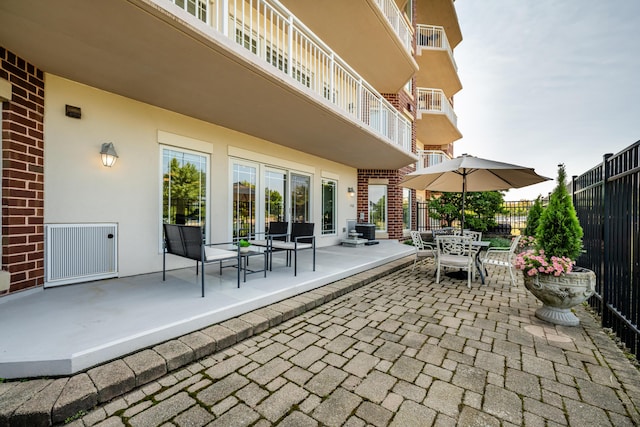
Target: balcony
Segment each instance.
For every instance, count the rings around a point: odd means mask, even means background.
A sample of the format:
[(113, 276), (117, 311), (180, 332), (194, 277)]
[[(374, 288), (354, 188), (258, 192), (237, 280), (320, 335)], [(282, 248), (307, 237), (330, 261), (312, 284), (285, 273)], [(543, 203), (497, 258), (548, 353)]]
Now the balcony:
[(417, 21), (425, 24), (438, 25), (443, 27), (448, 37), (449, 42), (452, 48), (455, 48), (463, 39), (457, 15), (454, 4), (454, 0), (430, 0), (428, 1), (419, 1), (417, 4)]
[(377, 90), (383, 93), (397, 93), (418, 70), (418, 65), (414, 59), (412, 46), (413, 30), (411, 25), (393, 0), (322, 0), (280, 0), (283, 4), (315, 33), (326, 42)]
[(457, 117), (451, 104), (442, 90), (438, 89), (424, 88), (417, 88), (417, 107), (416, 138), (425, 145), (437, 145), (442, 146), (448, 144), (463, 137), (457, 127)]
[(422, 169), (431, 166), (441, 163), (446, 160), (450, 160), (450, 156), (444, 152), (439, 150), (417, 150), (417, 154), (419, 158), (418, 162), (416, 164), (416, 170)]
[(301, 22), (277, 1), (229, 0), (216, 2), (213, 10), (209, 1), (159, 0), (111, 0), (107, 2), (90, 2), (79, 0), (61, 0), (54, 2), (31, 0), (5, 0), (0, 3), (0, 39), (3, 46), (49, 73), (146, 103), (222, 126), (294, 149), (357, 168), (397, 169), (415, 162), (416, 156), (411, 153), (411, 122), (386, 101), (379, 93)]
[(418, 54), (417, 59), (420, 67), (420, 71), (417, 75), (417, 85), (425, 87), (434, 87), (441, 88), (448, 97), (451, 97), (463, 88), (457, 72), (457, 68), (449, 42), (444, 28), (440, 26), (417, 24), (417, 30), (416, 41)]

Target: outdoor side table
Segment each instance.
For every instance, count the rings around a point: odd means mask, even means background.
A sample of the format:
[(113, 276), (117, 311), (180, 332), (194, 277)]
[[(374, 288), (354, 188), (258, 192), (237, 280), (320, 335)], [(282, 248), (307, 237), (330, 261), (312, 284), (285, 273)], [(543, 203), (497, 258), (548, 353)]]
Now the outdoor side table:
[[(251, 274), (263, 272), (265, 278), (268, 266), (268, 251), (259, 251), (251, 250), (249, 251), (240, 253), (240, 265), (239, 267), (243, 273), (243, 282), (246, 282), (246, 278), (247, 274)], [(249, 261), (251, 257), (258, 257), (263, 256), (263, 261), (262, 268), (256, 269), (249, 268)]]

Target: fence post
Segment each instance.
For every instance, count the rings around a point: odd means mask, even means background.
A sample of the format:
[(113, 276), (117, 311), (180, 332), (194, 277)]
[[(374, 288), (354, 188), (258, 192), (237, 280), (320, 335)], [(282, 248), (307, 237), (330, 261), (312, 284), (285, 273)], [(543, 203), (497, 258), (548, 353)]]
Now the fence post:
[(605, 277), (601, 280), (602, 306), (601, 318), (603, 327), (608, 327), (612, 326), (611, 317), (608, 310), (609, 292), (609, 285), (612, 281), (609, 265), (610, 239), (611, 230), (609, 194), (607, 190), (610, 173), (607, 160), (614, 155), (611, 153), (607, 153), (603, 155), (602, 172), (602, 181), (603, 217), (603, 259), (604, 265), (603, 269)]

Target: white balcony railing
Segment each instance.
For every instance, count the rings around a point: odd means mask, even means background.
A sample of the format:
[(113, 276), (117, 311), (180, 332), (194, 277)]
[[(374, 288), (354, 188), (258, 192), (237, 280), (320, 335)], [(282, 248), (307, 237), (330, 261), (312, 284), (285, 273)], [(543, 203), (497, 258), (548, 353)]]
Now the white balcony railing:
[(444, 28), (440, 26), (417, 24), (416, 44), (419, 48), (426, 49), (430, 49), (443, 50), (447, 51), (456, 71), (457, 71), (457, 65), (454, 58), (453, 53), (447, 38)]
[(276, 0), (224, 0), (215, 2), (215, 7), (202, 11), (212, 3), (197, 0), (197, 7), (188, 8), (184, 4), (192, 4), (194, 0), (167, 0), (176, 6), (188, 12), (265, 61), (265, 65), (274, 67), (278, 71), (294, 79), (291, 83), (312, 91), (376, 133), (385, 137), (392, 143), (400, 146), (406, 151), (411, 152), (411, 122), (399, 112), (381, 95), (287, 9)]
[(417, 109), (419, 113), (441, 113), (446, 115), (455, 127), (457, 127), (457, 117), (451, 104), (442, 90), (438, 89), (424, 88), (417, 88)]
[(450, 156), (444, 152), (440, 150), (417, 150), (417, 154), (419, 158), (418, 162), (416, 164), (416, 170), (422, 169), (431, 166), (441, 163), (446, 160), (450, 160)]
[(407, 52), (412, 53), (412, 40), (413, 32), (411, 27), (398, 7), (394, 0), (375, 0), (375, 2), (382, 11), (390, 24), (402, 42)]

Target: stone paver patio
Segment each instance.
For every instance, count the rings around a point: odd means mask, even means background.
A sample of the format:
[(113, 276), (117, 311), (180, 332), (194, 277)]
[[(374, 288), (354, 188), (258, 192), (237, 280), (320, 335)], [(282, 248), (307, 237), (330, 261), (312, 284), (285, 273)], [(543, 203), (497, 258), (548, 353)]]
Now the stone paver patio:
[(486, 286), (467, 289), (466, 282), (448, 278), (435, 285), (432, 266), (418, 268), (412, 272), (406, 258), (370, 273), (364, 273), (99, 367), (73, 377), (0, 384), (0, 425), (34, 425), (32, 421), (70, 422), (70, 426), (317, 426), (627, 426), (640, 425), (640, 373), (582, 306), (575, 309), (582, 325), (572, 328), (546, 324), (533, 317), (539, 303), (521, 284), (510, 288), (507, 273), (490, 271)]

